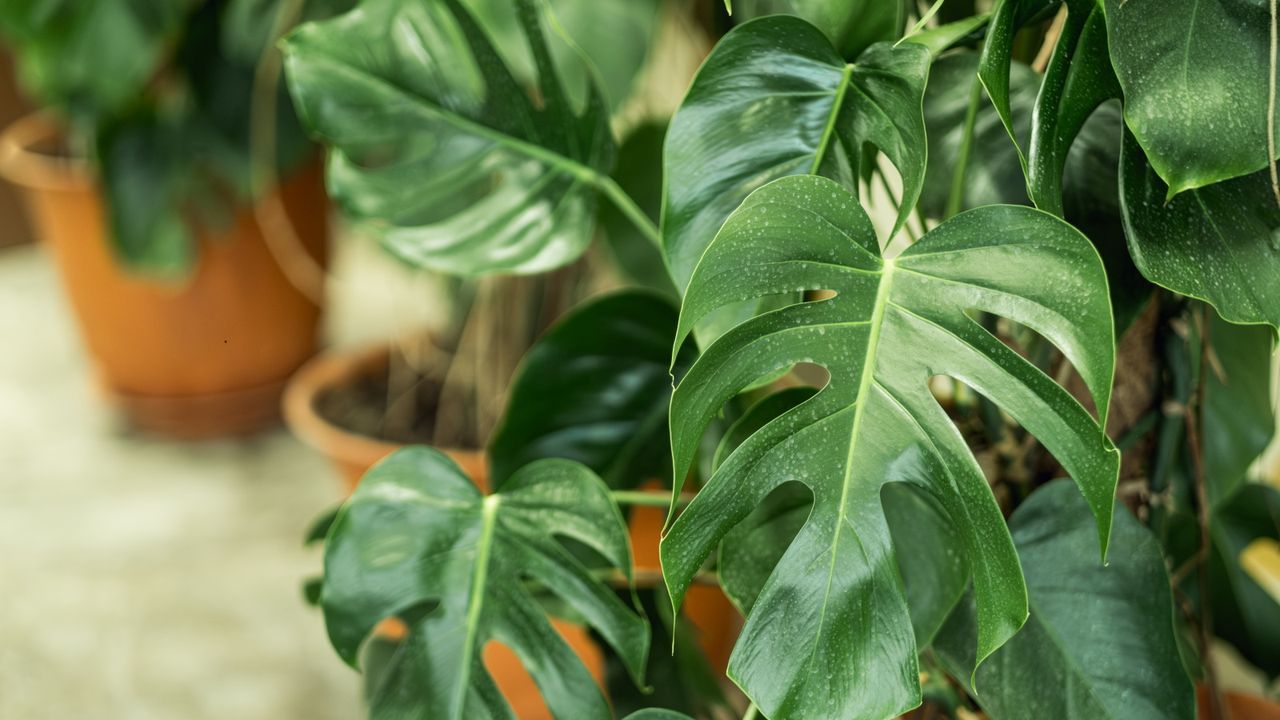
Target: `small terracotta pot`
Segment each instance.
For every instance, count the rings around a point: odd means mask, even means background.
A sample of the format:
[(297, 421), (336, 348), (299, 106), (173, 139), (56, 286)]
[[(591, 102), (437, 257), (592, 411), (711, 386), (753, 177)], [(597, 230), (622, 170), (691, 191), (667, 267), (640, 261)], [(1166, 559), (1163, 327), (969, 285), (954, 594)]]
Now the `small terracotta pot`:
[[(1221, 696), (1223, 707), (1227, 717), (1218, 720), (1280, 720), (1280, 705), (1264, 698), (1236, 691), (1222, 691)], [(1213, 702), (1207, 687), (1201, 683), (1197, 683), (1198, 718), (1213, 718)]]
[[(0, 138), (0, 173), (22, 188), (33, 224), (54, 260), (77, 319), (81, 335), (97, 367), (103, 387), (137, 427), (171, 436), (193, 438), (250, 432), (279, 421), (279, 396), (289, 375), (315, 352), (320, 309), (289, 282), (272, 256), (249, 208), (240, 209), (223, 229), (195, 228), (199, 255), (190, 277), (175, 284), (129, 273), (112, 251), (100, 189), (85, 163), (40, 152), (59, 137), (58, 127), (45, 117), (34, 114), (10, 126)], [(288, 179), (278, 191), (308, 252), (323, 263), (328, 235), (328, 204), (318, 163)]]

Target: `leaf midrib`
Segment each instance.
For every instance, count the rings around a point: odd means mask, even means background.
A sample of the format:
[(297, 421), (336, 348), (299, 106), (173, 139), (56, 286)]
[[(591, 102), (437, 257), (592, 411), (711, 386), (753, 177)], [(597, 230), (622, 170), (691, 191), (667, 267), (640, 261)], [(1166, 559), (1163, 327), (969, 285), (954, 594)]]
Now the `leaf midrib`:
[(551, 166), (555, 169), (596, 186), (603, 181), (603, 176), (594, 169), (564, 155), (547, 149), (540, 145), (519, 139), (464, 116), (437, 103), (429, 102), (423, 97), (361, 67), (345, 62), (337, 62), (327, 58), (316, 60), (313, 55), (313, 62), (319, 65), (329, 65), (365, 79), (371, 83), (388, 89), (404, 97), (414, 106), (425, 109), (445, 122), (465, 131), (477, 135)]
[(835, 91), (833, 103), (829, 111), (823, 133), (809, 170), (807, 174), (816, 175), (825, 156), (833, 134), (836, 122), (841, 110), (846, 92), (851, 83), (851, 76), (854, 64), (845, 64), (841, 76), (840, 81)]
[[(835, 572), (835, 566), (842, 529), (840, 525), (846, 518), (849, 491), (852, 479), (852, 468), (868, 393), (874, 382), (875, 366), (881, 329), (891, 290), (895, 267), (894, 259), (884, 259), (881, 282), (878, 288), (870, 320), (870, 328), (855, 405), (850, 442), (845, 464), (840, 502), (837, 513), (837, 524), (830, 551), (831, 556), (822, 607), (819, 613), (817, 635), (821, 635), (825, 622), (825, 615), (830, 596), (832, 582)], [(814, 653), (819, 645), (815, 643)]]
[(466, 695), (470, 688), (470, 673), (474, 661), (480, 616), (484, 603), (484, 596), (498, 508), (500, 504), (500, 495), (489, 495), (483, 501), (481, 518), (482, 522), (477, 548), (465, 622), (465, 637), (460, 659), (463, 681), (457, 684), (454, 706), (460, 714), (464, 708)]

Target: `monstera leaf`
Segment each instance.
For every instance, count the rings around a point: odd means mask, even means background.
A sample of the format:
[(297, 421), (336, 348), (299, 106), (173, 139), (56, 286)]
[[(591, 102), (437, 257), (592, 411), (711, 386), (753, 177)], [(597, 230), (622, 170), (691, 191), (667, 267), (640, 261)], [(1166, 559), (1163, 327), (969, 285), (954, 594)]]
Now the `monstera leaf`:
[(836, 296), (757, 315), (707, 348), (675, 389), (670, 407), (675, 478), (685, 477), (705, 428), (727, 400), (756, 379), (803, 362), (819, 363), (831, 376), (820, 392), (755, 432), (730, 454), (667, 532), (661, 546), (663, 570), (675, 604), (680, 602), (698, 568), (725, 535), (782, 483), (799, 482), (813, 494), (813, 510), (756, 598), (729, 663), (729, 674), (770, 718), (846, 717), (887, 719), (920, 703), (915, 640), (881, 503), (881, 488), (888, 482), (910, 482), (929, 494), (954, 525), (977, 590), (979, 621), (977, 658), (985, 658), (1017, 631), (1027, 615), (1025, 587), (1010, 537), (980, 469), (959, 433), (928, 390), (929, 378), (940, 373), (956, 377), (999, 404), (1040, 440), (1074, 476), (1095, 515), (1103, 553), (1109, 536), (1119, 455), (1090, 414), (1070, 394), (971, 319), (969, 312), (992, 312), (1030, 327), (1059, 347), (1080, 373), (1105, 421), (1114, 363), (1114, 344), (1105, 277), (1097, 252), (1076, 230), (1044, 212), (1022, 207), (989, 205), (946, 220), (896, 259), (882, 258), (870, 221), (852, 194), (825, 178), (795, 177), (775, 181), (752, 194), (725, 224), (697, 267), (686, 295), (676, 340), (679, 347), (699, 318), (726, 303), (797, 290), (833, 290)]
[(340, 656), (354, 664), (362, 644), (381, 620), (398, 615), (409, 625), (409, 635), (399, 651), (381, 671), (380, 683), (370, 702), (372, 718), (510, 718), (511, 712), (481, 662), (481, 651), (490, 640), (505, 644), (519, 656), (537, 683), (549, 708), (557, 717), (610, 718), (610, 708), (589, 673), (547, 619), (526, 582), (533, 581), (560, 599), (612, 646), (635, 677), (645, 663), (649, 634), (646, 624), (556, 539), (563, 537), (589, 549), (630, 578), (631, 562), (626, 527), (604, 484), (582, 465), (564, 460), (545, 460), (525, 466), (504, 484), (502, 493), (484, 496), (449, 458), (428, 447), (409, 447), (375, 465), (340, 512), (326, 538), (322, 601), (329, 637)]
[(584, 108), (576, 112), (557, 74), (542, 33), (541, 5), (533, 0), (511, 0), (537, 68), (538, 86), (531, 97), (506, 68), (484, 31), (458, 0), (368, 0), (345, 16), (299, 28), (285, 41), (286, 69), (299, 112), (318, 138), (331, 147), (328, 169), (329, 192), (354, 217), (370, 221), (392, 253), (413, 264), (462, 275), (501, 272), (533, 273), (560, 266), (576, 258), (589, 243), (599, 188), (617, 188), (607, 176), (615, 152), (603, 100), (594, 87), (586, 88)]
[(677, 310), (668, 299), (646, 291), (625, 291), (592, 301), (565, 317), (530, 349), (513, 384), (507, 411), (490, 445), (491, 479), (497, 488), (519, 468), (538, 458), (559, 457), (583, 462), (613, 487), (634, 487), (644, 480), (662, 476), (669, 472), (666, 417), (671, 388), (668, 366), (669, 352), (677, 321)]
[[(1026, 627), (972, 675), (980, 706), (994, 720), (1049, 718), (1064, 720), (1190, 720), (1195, 717), (1193, 684), (1180, 663), (1174, 627), (1174, 610), (1165, 563), (1156, 539), (1123, 508), (1115, 509), (1114, 548), (1106, 567), (1092, 558), (1093, 526), (1089, 509), (1066, 480), (1058, 480), (1036, 491), (1010, 518), (1010, 527), (1027, 577), (1031, 614)], [(971, 601), (957, 609), (941, 632), (934, 646), (949, 671), (967, 685), (973, 670), (974, 615)]]
[(724, 221), (752, 191), (773, 179), (796, 174), (817, 174), (835, 179), (855, 191), (860, 166), (871, 158), (865, 147), (871, 144), (890, 159), (903, 178), (904, 192), (897, 222), (900, 227), (921, 192), (926, 162), (924, 121), (921, 106), (930, 58), (926, 47), (913, 43), (873, 45), (849, 65), (819, 30), (798, 17), (769, 16), (737, 27), (720, 41), (704, 63), (669, 128), (664, 153), (667, 182), (661, 234), (676, 287), (684, 290), (698, 260)]
[(1125, 120), (1158, 175), (1168, 187), (1168, 196), (1266, 168), (1275, 146), (1268, 143), (1269, 96), (1274, 96), (1276, 76), (1269, 73), (1275, 50), (1268, 33), (1273, 21), (1266, 2), (1255, 0), (1105, 0), (1111, 59), (1125, 96)]
[(1014, 37), (1023, 26), (1035, 19), (1046, 16), (1061, 4), (1061, 0), (999, 0), (989, 21), (986, 38), (979, 66), (979, 78), (1004, 125), (1009, 136), (1015, 143), (1020, 161), (1025, 171), (1026, 166), (1024, 146), (1020, 144), (1019, 129), (1015, 124), (1011, 102), (1011, 76), (1014, 65), (1012, 57)]

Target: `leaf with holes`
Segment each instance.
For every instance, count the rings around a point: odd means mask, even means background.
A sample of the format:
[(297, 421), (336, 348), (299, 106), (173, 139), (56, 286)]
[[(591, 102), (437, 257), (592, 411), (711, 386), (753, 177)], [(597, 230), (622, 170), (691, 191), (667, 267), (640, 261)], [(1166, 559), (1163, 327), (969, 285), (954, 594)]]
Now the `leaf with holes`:
[(921, 191), (926, 163), (924, 122), (921, 106), (929, 65), (929, 50), (915, 43), (873, 45), (849, 65), (817, 28), (794, 16), (770, 16), (736, 27), (720, 41), (704, 63), (669, 128), (664, 153), (667, 180), (662, 225), (663, 243), (677, 287), (684, 290), (698, 260), (724, 221), (753, 190), (778, 177), (801, 174), (818, 174), (835, 179), (856, 192), (858, 172), (872, 144), (898, 168), (905, 185), (897, 226), (904, 222)]
[(445, 272), (468, 275), (502, 272), (533, 273), (564, 265), (579, 256), (590, 241), (598, 190), (607, 184), (615, 149), (603, 100), (593, 85), (586, 89), (584, 108), (575, 110), (553, 64), (543, 36), (542, 5), (532, 0), (512, 0), (537, 67), (536, 100), (520, 86), (478, 23), (458, 1), (369, 0), (345, 16), (300, 27), (284, 43), (289, 84), (302, 118), (329, 148), (328, 185), (331, 194), (353, 218), (369, 221), (391, 252), (410, 263)]
[(1098, 255), (1086, 237), (1048, 213), (1025, 207), (989, 206), (963, 213), (942, 224), (897, 258), (882, 258), (870, 220), (850, 193), (824, 177), (793, 177), (775, 181), (752, 194), (725, 224), (694, 272), (681, 311), (677, 348), (699, 318), (727, 303), (800, 290), (833, 290), (836, 296), (759, 314), (730, 331), (705, 350), (674, 391), (670, 419), (675, 478), (683, 478), (693, 461), (703, 430), (729, 398), (756, 379), (806, 361), (824, 366), (831, 376), (823, 390), (752, 434), (727, 458), (670, 528), (661, 545), (664, 574), (677, 605), (706, 556), (777, 486), (794, 480), (810, 488), (814, 508), (755, 600), (729, 664), (729, 674), (770, 718), (849, 717), (880, 719), (894, 716), (921, 702), (914, 635), (881, 502), (881, 488), (888, 482), (909, 482), (929, 494), (954, 525), (976, 586), (980, 624), (976, 657), (985, 658), (1016, 632), (1027, 616), (1025, 585), (1007, 529), (975, 459), (927, 386), (934, 374), (956, 377), (1002, 407), (1048, 448), (1076, 479), (1097, 519), (1097, 537), (1105, 554), (1120, 456), (1094, 419), (1068, 392), (983, 328), (967, 313), (990, 312), (1030, 327), (1056, 345), (1079, 371), (1105, 421), (1115, 354), (1106, 279)]
[(557, 540), (565, 537), (594, 552), (630, 579), (631, 559), (625, 524), (605, 485), (585, 467), (567, 460), (542, 460), (522, 468), (505, 483), (501, 493), (484, 497), (453, 462), (435, 449), (410, 446), (379, 463), (366, 475), (333, 524), (326, 541), (322, 601), (329, 637), (340, 656), (354, 664), (361, 646), (381, 620), (398, 615), (409, 624), (409, 636), (382, 673), (370, 703), (372, 718), (509, 718), (513, 715), (481, 662), (481, 651), (490, 640), (506, 645), (522, 659), (552, 712), (558, 717), (611, 718), (609, 706), (586, 668), (547, 619), (526, 582), (541, 586), (566, 604), (615, 649), (637, 681), (647, 655), (648, 626)]

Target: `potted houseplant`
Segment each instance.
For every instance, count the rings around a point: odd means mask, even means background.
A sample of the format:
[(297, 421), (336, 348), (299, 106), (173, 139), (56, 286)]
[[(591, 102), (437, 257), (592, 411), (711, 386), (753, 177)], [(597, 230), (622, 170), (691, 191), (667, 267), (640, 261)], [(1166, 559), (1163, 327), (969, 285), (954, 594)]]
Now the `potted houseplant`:
[[(1270, 366), (1280, 311), (1280, 183), (1276, 179), (1276, 10), (1256, 3), (1172, 6), (1136, 0), (998, 0), (989, 13), (957, 0), (923, 9), (891, 2), (747, 2), (699, 5), (699, 27), (718, 36), (661, 140), (658, 220), (621, 173), (609, 99), (559, 16), (578, 7), (572, 1), (365, 0), (346, 15), (301, 27), (284, 40), (288, 84), (305, 123), (329, 149), (328, 190), (350, 214), (371, 222), (393, 254), (421, 266), (462, 274), (539, 273), (575, 260), (592, 241), (600, 205), (623, 220), (610, 239), (642, 257), (657, 252), (676, 297), (631, 289), (583, 304), (529, 352), (489, 451), (487, 492), (440, 451), (406, 447), (374, 466), (323, 530), (326, 572), (317, 592), (334, 650), (357, 666), (375, 627), (392, 618), (407, 630), (391, 655), (368, 659), (370, 717), (510, 717), (510, 707), (480, 656), (492, 642), (511, 649), (535, 680), (549, 713), (559, 718), (716, 716), (718, 688), (735, 686), (747, 717), (887, 719), (926, 705), (933, 717), (1194, 718), (1194, 674), (1207, 688), (1208, 716), (1227, 717), (1210, 648), (1219, 637), (1271, 678), (1280, 670), (1280, 605), (1240, 567), (1239, 554), (1252, 539), (1277, 536), (1280, 495), (1249, 470), (1271, 437)], [(699, 582), (720, 586), (746, 617), (721, 681), (688, 687), (693, 671), (663, 672), (672, 614)], [(629, 592), (641, 580), (620, 507), (666, 506), (657, 606)], [(547, 618), (569, 618), (590, 627), (620, 670), (606, 696)], [(666, 478), (668, 490), (635, 490), (634, 478)], [(503, 12), (519, 33), (502, 33), (490, 15)]]
[[(278, 58), (265, 53), (276, 29), (287, 27), (293, 7), (272, 2), (78, 3), (9, 1), (0, 6), (0, 36), (14, 53), (25, 88), (46, 110), (14, 123), (0, 139), (0, 164), (6, 177), (23, 188), (32, 220), (56, 263), (103, 387), (136, 426), (176, 436), (194, 437), (251, 431), (275, 420), (284, 381), (316, 348), (327, 232), (326, 204), (318, 165), (278, 81)], [(311, 4), (308, 14), (316, 18), (343, 8), (343, 3)]]

